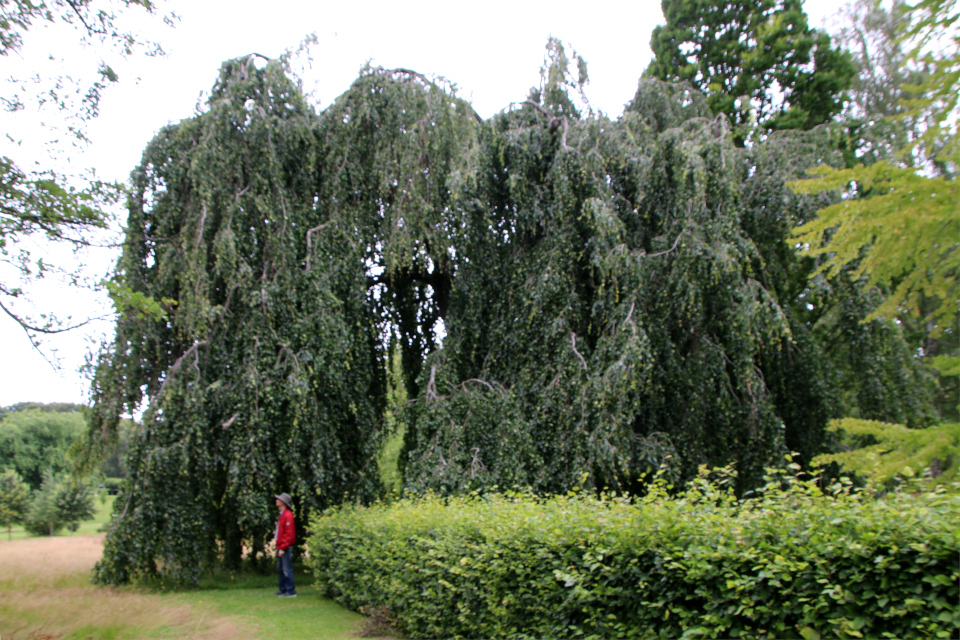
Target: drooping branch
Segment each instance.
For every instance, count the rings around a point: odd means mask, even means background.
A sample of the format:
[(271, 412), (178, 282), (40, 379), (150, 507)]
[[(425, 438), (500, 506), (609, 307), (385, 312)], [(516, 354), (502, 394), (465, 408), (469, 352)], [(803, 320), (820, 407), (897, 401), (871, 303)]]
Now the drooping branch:
[(643, 249), (633, 250), (636, 255), (641, 258), (645, 257), (650, 258), (662, 256), (670, 253), (676, 249), (686, 229), (683, 229), (677, 236), (675, 241), (670, 249), (648, 255)]
[(571, 332), (572, 349), (575, 354), (580, 360), (582, 364), (584, 370), (588, 369), (587, 363), (583, 356), (579, 352), (576, 347), (576, 339), (577, 337), (575, 332)]
[(198, 370), (198, 351), (199, 347), (207, 346), (208, 342), (205, 340), (196, 341), (196, 342), (176, 360), (167, 373), (157, 394), (158, 399), (163, 396), (163, 392), (167, 384), (180, 369), (185, 358), (190, 355), (195, 355), (195, 360), (193, 364), (194, 368)]
[(31, 332), (46, 334), (50, 335), (62, 333), (82, 327), (90, 323), (110, 317), (110, 314), (106, 314), (85, 320), (79, 323), (64, 327), (39, 327), (32, 324), (28, 321), (11, 310), (0, 301), (0, 310), (4, 311), (6, 315), (16, 322), (29, 336)]
[(438, 397), (436, 389), (435, 379), (436, 373), (436, 366), (432, 365), (431, 367), (429, 380), (426, 389), (426, 396), (427, 400), (436, 400)]
[(311, 267), (312, 247), (312, 236), (313, 234), (322, 230), (326, 227), (327, 223), (323, 223), (308, 230), (306, 236), (306, 262), (305, 271), (309, 272)]

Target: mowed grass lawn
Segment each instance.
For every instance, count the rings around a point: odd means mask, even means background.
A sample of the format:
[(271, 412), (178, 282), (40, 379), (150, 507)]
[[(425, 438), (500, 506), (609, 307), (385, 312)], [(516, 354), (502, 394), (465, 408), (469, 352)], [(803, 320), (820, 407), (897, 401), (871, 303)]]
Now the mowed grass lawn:
[(0, 536), (0, 640), (134, 640), (138, 639), (243, 640), (357, 639), (366, 619), (317, 594), (307, 574), (296, 574), (298, 598), (282, 599), (272, 595), (276, 590), (276, 577), (245, 574), (235, 577), (205, 577), (199, 587), (188, 589), (153, 586), (125, 587), (100, 587), (90, 584), (90, 571), (101, 555), (104, 534), (96, 532), (109, 518), (110, 506), (98, 503), (98, 520), (83, 524), (79, 530), (52, 537), (34, 537), (15, 527), (9, 542), (5, 529)]

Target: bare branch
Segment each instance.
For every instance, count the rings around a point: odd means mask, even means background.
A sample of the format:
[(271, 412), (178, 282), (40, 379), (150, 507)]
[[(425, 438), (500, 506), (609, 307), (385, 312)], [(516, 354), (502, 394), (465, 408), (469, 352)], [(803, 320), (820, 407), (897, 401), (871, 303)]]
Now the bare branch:
[(310, 264), (312, 252), (312, 247), (311, 242), (313, 233), (320, 231), (325, 227), (327, 223), (324, 223), (308, 230), (306, 236), (306, 271), (310, 272)]
[(382, 72), (386, 75), (402, 74), (416, 78), (427, 84), (435, 84), (428, 78), (422, 74), (406, 68), (394, 68), (396, 69), (385, 70)]
[(628, 313), (624, 321), (624, 325), (625, 324), (630, 321), (633, 312), (635, 307), (635, 301), (633, 301), (630, 308)]
[(652, 254), (648, 254), (642, 249), (633, 251), (637, 253), (639, 257), (646, 257), (650, 258), (665, 255), (675, 250), (677, 247), (682, 236), (686, 229), (683, 229), (678, 235), (673, 245), (670, 249)]
[(74, 0), (67, 0), (67, 3), (74, 12), (88, 33), (101, 35), (105, 33), (102, 29), (98, 30), (91, 27), (87, 22), (80, 9), (81, 3)]
[(429, 400), (436, 400), (438, 396), (437, 395), (435, 382), (436, 366), (432, 365), (431, 367), (430, 376), (426, 389), (426, 398)]
[(571, 333), (572, 347), (573, 351), (581, 361), (584, 370), (588, 369), (586, 361), (576, 348), (576, 333), (572, 332)]
[(489, 383), (481, 379), (472, 378), (463, 381), (457, 388), (463, 388), (467, 383), (472, 382), (482, 384), (484, 385), (492, 391), (496, 392), (496, 389)]
[(0, 302), (0, 310), (2, 310), (12, 319), (19, 324), (24, 331), (31, 332), (46, 334), (56, 334), (65, 332), (82, 327), (92, 322), (110, 317), (111, 314), (105, 314), (97, 317), (91, 318), (77, 324), (66, 327), (55, 328), (45, 327), (37, 327), (32, 325), (24, 319), (16, 314)]
[(480, 449), (478, 447), (474, 447), (472, 450), (471, 472), (471, 478), (474, 478), (478, 472), (482, 471), (486, 471), (486, 467), (478, 458)]
[(197, 236), (195, 242), (198, 248), (199, 248), (202, 241), (205, 223), (205, 221), (207, 214), (207, 208), (205, 203), (203, 203), (201, 209), (201, 216), (198, 225)]
[(555, 118), (552, 114), (541, 105), (530, 100), (526, 100), (521, 103), (513, 103), (516, 104), (524, 104), (532, 106), (545, 116), (551, 119)]
[(196, 342), (176, 360), (168, 372), (157, 394), (157, 398), (161, 397), (166, 386), (172, 378), (179, 370), (185, 358), (189, 355), (194, 354), (196, 358), (193, 364), (194, 368), (198, 370), (198, 348), (202, 346), (207, 346), (208, 342), (205, 340)]

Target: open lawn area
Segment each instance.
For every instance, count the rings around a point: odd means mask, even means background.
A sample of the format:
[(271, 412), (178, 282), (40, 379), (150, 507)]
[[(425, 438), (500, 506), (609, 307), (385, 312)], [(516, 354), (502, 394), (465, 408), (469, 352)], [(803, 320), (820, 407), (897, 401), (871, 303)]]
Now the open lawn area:
[[(80, 523), (78, 531), (72, 532), (65, 528), (56, 533), (56, 537), (86, 536), (98, 534), (106, 523), (110, 520), (115, 496), (105, 495), (102, 499), (99, 495), (95, 500), (96, 511), (93, 519)], [(23, 526), (18, 525), (10, 528), (0, 529), (0, 542), (14, 541), (28, 539), (36, 539), (33, 535), (25, 530)]]
[(42, 538), (17, 536), (12, 542), (0, 536), (0, 637), (4, 640), (114, 640), (168, 638), (206, 640), (232, 639), (243, 640), (355, 639), (365, 624), (365, 618), (315, 594), (307, 574), (297, 575), (299, 598), (282, 600), (273, 596), (276, 586), (274, 576), (243, 575), (234, 580), (206, 578), (197, 589), (174, 589), (155, 587), (100, 587), (90, 584), (90, 570), (101, 555), (104, 534), (76, 534)]

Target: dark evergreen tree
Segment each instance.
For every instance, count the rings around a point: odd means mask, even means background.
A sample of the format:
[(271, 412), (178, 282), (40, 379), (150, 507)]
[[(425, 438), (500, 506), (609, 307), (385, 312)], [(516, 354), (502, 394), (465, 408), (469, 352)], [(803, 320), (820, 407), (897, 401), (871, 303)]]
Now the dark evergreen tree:
[(849, 87), (855, 72), (847, 53), (833, 48), (828, 34), (810, 28), (800, 0), (774, 0), (719, 2), (715, 0), (662, 0), (661, 4), (666, 23), (654, 29), (650, 42), (655, 58), (645, 72), (645, 76), (673, 82), (686, 81), (704, 93), (713, 112), (727, 114), (738, 138), (743, 140), (757, 124), (764, 130), (807, 129), (829, 121), (842, 110), (844, 91)]

